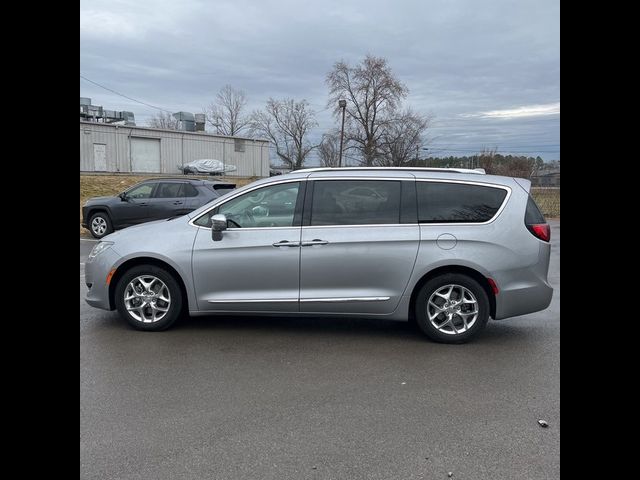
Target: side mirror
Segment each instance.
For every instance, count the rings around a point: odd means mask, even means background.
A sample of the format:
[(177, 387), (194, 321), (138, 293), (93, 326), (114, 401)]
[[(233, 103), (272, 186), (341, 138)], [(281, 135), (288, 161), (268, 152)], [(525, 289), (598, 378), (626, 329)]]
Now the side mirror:
[(128, 198), (126, 193), (124, 192), (117, 195), (120, 197), (121, 201), (128, 201)]
[(221, 214), (216, 214), (211, 217), (211, 232), (213, 241), (218, 241), (222, 240), (222, 232), (227, 229), (227, 219), (225, 215)]

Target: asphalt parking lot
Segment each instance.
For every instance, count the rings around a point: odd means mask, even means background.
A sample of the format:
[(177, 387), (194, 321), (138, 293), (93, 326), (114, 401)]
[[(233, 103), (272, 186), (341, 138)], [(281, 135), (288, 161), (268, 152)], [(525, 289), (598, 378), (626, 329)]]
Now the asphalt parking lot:
[[(131, 330), (115, 313), (94, 309), (84, 302), (83, 264), (94, 241), (80, 239), (80, 427), (81, 479), (446, 479), (448, 471), (457, 479), (554, 479), (560, 476), (559, 348), (560, 340), (560, 222), (552, 222), (552, 253), (549, 279), (555, 290), (551, 306), (543, 312), (501, 321), (491, 321), (483, 335), (471, 344), (454, 346), (432, 343), (407, 323), (376, 320), (231, 317), (199, 317), (183, 321), (167, 332), (148, 333)], [(547, 420), (549, 428), (540, 428), (537, 419)]]

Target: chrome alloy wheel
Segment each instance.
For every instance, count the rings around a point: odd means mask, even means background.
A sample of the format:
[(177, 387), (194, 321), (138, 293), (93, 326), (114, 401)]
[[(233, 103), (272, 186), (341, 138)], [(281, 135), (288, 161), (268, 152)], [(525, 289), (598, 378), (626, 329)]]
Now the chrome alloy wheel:
[(107, 229), (107, 225), (106, 220), (102, 217), (97, 216), (93, 219), (91, 223), (91, 228), (94, 234), (98, 235), (99, 236), (103, 235), (106, 231)]
[(438, 330), (443, 333), (453, 335), (460, 334), (470, 329), (477, 320), (479, 312), (478, 301), (472, 292), (468, 289), (460, 285), (450, 284), (441, 287), (432, 294), (427, 303), (427, 312), (428, 318), (432, 325)]
[(168, 288), (163, 281), (152, 275), (142, 275), (133, 279), (127, 286), (124, 292), (124, 305), (131, 316), (137, 320), (144, 323), (152, 323), (160, 320), (165, 317), (170, 308), (171, 298), (170, 293)]

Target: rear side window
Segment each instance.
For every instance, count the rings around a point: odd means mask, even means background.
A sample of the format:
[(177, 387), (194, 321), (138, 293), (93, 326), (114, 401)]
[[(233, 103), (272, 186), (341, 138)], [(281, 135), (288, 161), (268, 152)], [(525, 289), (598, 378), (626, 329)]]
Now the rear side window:
[(533, 198), (529, 194), (525, 215), (525, 225), (543, 224), (547, 222), (546, 221), (543, 215), (540, 211), (538, 207)]
[(494, 217), (505, 199), (507, 193), (504, 189), (479, 185), (439, 182), (417, 182), (418, 216), (420, 223), (480, 223), (488, 221)]
[(235, 189), (235, 184), (214, 184), (209, 187), (216, 193), (220, 196), (224, 195)]
[(175, 198), (182, 197), (182, 191), (183, 183), (165, 183), (163, 182), (158, 185), (154, 194), (154, 198)]
[(401, 188), (400, 181), (374, 181), (365, 180), (361, 181), (341, 180), (319, 180), (314, 182), (313, 198), (311, 210), (311, 225), (319, 226), (334, 225), (396, 224), (400, 223), (400, 208)]
[(194, 197), (198, 196), (198, 192), (196, 188), (193, 185), (189, 184), (185, 184), (185, 197)]

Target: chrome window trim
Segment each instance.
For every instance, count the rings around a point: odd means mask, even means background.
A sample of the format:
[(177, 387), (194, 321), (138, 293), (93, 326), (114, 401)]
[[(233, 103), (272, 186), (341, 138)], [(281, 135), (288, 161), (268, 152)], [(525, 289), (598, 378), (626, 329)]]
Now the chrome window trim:
[(213, 205), (199, 216), (189, 221), (188, 224), (199, 229), (211, 230), (211, 227), (206, 227), (194, 224), (194, 222), (214, 209), (241, 195), (248, 193), (257, 189), (274, 185), (297, 182), (334, 180), (405, 181), (449, 183), (465, 184), (483, 186), (493, 188), (499, 188), (505, 190), (507, 194), (500, 207), (490, 220), (483, 222), (451, 222), (429, 223), (393, 224), (362, 224), (328, 225), (324, 226), (318, 225), (305, 226), (269, 227), (228, 228), (227, 231), (250, 231), (263, 230), (267, 229), (272, 230), (298, 228), (306, 229), (315, 228), (374, 227), (386, 226), (390, 227), (407, 226), (473, 226), (486, 225), (495, 221), (505, 208), (509, 200), (512, 193), (512, 188), (506, 185), (476, 181), (447, 179), (433, 179), (401, 177), (372, 177), (350, 176), (342, 176), (340, 177), (322, 177), (318, 178), (308, 177), (295, 178), (280, 180), (259, 185), (253, 188), (238, 193), (220, 203), (217, 203)]
[(483, 186), (493, 188), (497, 188), (505, 190), (507, 193), (501, 205), (492, 218), (484, 222), (440, 222), (436, 223), (418, 222), (418, 225), (423, 226), (477, 226), (490, 224), (495, 221), (505, 208), (512, 193), (511, 187), (504, 185), (492, 183), (461, 180), (437, 179), (420, 179), (416, 178), (416, 181), (425, 182), (450, 183), (465, 184)]
[(302, 229), (314, 229), (337, 228), (344, 228), (346, 227), (351, 228), (355, 228), (378, 227), (376, 228), (385, 227), (392, 227), (396, 228), (401, 227), (415, 227), (421, 224), (415, 223), (397, 223), (393, 224), (381, 223), (379, 224), (356, 224), (334, 225), (316, 225), (302, 226)]

